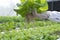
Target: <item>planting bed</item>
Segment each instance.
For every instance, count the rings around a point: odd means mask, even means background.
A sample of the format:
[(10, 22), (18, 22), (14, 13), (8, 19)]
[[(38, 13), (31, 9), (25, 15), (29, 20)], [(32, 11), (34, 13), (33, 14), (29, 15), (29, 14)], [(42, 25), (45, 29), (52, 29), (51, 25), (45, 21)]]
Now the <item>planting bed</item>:
[[(57, 23), (57, 22), (52, 22), (52, 21), (35, 21), (35, 22), (32, 22), (28, 24), (26, 22), (24, 22), (24, 18), (21, 18), (21, 17), (17, 17), (16, 19), (15, 17), (9, 17), (7, 18), (7, 17), (0, 17), (0, 21), (1, 23), (0, 23), (0, 40), (57, 40), (60, 37), (60, 23)], [(5, 21), (1, 21), (5, 19)], [(4, 18), (4, 19), (1, 18)], [(11, 18), (13, 18), (11, 19)], [(17, 19), (17, 18), (19, 18)], [(19, 19), (19, 21), (18, 20)], [(14, 20), (13, 20), (14, 19)], [(8, 21), (7, 21), (8, 20)]]

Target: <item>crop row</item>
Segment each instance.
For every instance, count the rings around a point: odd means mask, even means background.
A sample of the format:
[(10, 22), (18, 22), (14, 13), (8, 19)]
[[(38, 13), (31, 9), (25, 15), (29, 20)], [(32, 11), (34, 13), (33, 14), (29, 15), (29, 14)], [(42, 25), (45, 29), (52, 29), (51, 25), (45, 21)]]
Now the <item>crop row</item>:
[(39, 27), (45, 27), (56, 26), (56, 25), (59, 26), (60, 24), (58, 23), (47, 21), (46, 22), (40, 21), (35, 21), (37, 22), (32, 22), (28, 24), (25, 22), (10, 22), (0, 23), (0, 32), (3, 31), (7, 31), (12, 30), (17, 28), (24, 29), (32, 28)]
[[(11, 30), (11, 31), (7, 31), (2, 33), (2, 32), (0, 33), (0, 40), (56, 40), (57, 38), (59, 38), (59, 35), (57, 35), (57, 33), (54, 32), (58, 32), (58, 31), (60, 32), (60, 31), (59, 31), (60, 29), (59, 29), (60, 27), (58, 27), (56, 28), (56, 27), (52, 27), (52, 26), (51, 27), (36, 27), (36, 28), (23, 29), (21, 30), (20, 29), (17, 31), (17, 30)], [(55, 33), (55, 34), (54, 34)]]
[(0, 23), (7, 22), (11, 21), (10, 22), (12, 21), (17, 22), (21, 22), (25, 19), (20, 16), (0, 16)]

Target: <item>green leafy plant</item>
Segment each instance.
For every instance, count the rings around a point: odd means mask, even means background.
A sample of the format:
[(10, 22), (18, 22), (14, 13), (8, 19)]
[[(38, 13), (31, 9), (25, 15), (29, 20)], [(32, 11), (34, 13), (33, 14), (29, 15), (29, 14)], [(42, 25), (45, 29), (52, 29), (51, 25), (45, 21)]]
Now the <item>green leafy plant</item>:
[(13, 30), (17, 28), (22, 29), (26, 29), (39, 27), (52, 27), (55, 28), (53, 27), (57, 28), (55, 27), (59, 28), (56, 26), (59, 26), (60, 24), (54, 22), (48, 21), (44, 22), (46, 21), (37, 21), (33, 23), (34, 22), (32, 22), (28, 24), (24, 22), (18, 22), (10, 21), (8, 22), (0, 23), (0, 33), (2, 31), (6, 31)]
[[(59, 23), (51, 22), (51, 21), (37, 21), (33, 23), (33, 22), (30, 22), (29, 24), (26, 24), (25, 22), (20, 22), (20, 21), (19, 22), (15, 22), (15, 21), (8, 21), (8, 22), (0, 23), (0, 40), (57, 40), (57, 38), (59, 38), (60, 37), (60, 34), (58, 34), (58, 33), (60, 33), (60, 24)], [(14, 28), (19, 27), (19, 30), (17, 30)], [(22, 20), (22, 19), (19, 19)], [(45, 24), (43, 25), (43, 24)], [(59, 32), (57, 33), (57, 32)], [(57, 34), (58, 34), (58, 35)]]
[[(17, 31), (15, 30), (11, 30), (11, 32), (8, 31), (4, 33), (5, 34), (0, 33), (0, 39), (3, 40), (1, 39), (6, 40), (57, 40), (57, 38), (60, 38), (58, 36), (54, 34), (54, 35), (49, 34), (52, 33), (55, 31), (56, 31), (57, 28), (55, 29), (54, 30), (55, 26), (54, 28), (50, 27), (44, 28), (46, 27), (37, 27), (39, 28), (35, 28), (23, 29), (21, 31), (21, 29)], [(51, 30), (50, 31), (50, 29), (51, 29)], [(60, 30), (60, 29), (59, 28), (59, 30)]]
[(47, 1), (45, 0), (20, 0), (21, 2), (20, 6), (17, 7), (20, 9), (16, 9), (14, 10), (18, 13), (16, 14), (22, 14), (20, 15), (24, 16), (28, 13), (31, 13), (34, 9), (35, 7), (36, 9), (39, 13), (42, 12), (46, 11), (48, 8)]
[(15, 9), (13, 10), (17, 12), (17, 14), (21, 14), (22, 16), (27, 18), (27, 21), (31, 21), (34, 17), (34, 14), (33, 13), (35, 10), (39, 13), (44, 12), (48, 10), (48, 5), (46, 0), (20, 0), (21, 2), (20, 6), (17, 7), (20, 9)]
[(20, 16), (0, 16), (0, 23), (10, 22), (14, 21), (12, 22), (23, 22), (24, 20), (24, 18)]

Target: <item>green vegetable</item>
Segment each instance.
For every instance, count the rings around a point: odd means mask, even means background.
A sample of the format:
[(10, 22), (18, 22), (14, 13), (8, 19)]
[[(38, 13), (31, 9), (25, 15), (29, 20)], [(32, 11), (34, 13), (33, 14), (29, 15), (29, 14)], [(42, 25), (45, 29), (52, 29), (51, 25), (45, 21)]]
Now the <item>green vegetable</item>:
[(18, 13), (16, 14), (20, 14), (24, 17), (27, 15), (25, 14), (31, 13), (36, 7), (37, 12), (40, 13), (48, 10), (48, 5), (46, 0), (20, 0), (21, 2), (20, 6), (17, 7), (20, 9), (13, 9)]

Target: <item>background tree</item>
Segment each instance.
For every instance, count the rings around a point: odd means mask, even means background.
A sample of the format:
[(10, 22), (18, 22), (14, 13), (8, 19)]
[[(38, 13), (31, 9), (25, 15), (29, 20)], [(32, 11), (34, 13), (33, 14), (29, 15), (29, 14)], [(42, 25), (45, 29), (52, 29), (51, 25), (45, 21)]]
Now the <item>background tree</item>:
[(41, 13), (47, 11), (48, 7), (47, 1), (45, 0), (20, 0), (21, 2), (21, 4), (17, 7), (20, 9), (14, 9), (17, 13), (18, 14), (19, 14), (24, 17), (26, 17), (26, 18), (28, 22), (33, 20), (35, 17), (36, 12), (37, 13)]

